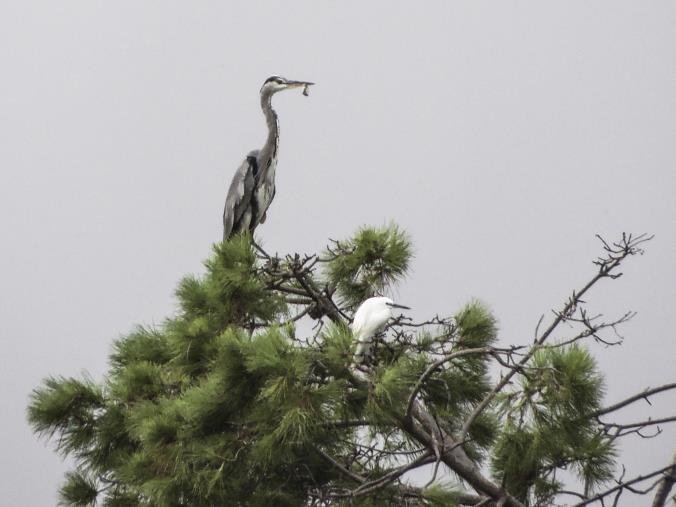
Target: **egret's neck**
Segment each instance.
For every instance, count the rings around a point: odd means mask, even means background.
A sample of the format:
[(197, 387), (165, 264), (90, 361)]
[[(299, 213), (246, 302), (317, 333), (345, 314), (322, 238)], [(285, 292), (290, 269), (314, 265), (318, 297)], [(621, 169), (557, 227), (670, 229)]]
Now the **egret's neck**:
[(263, 151), (268, 153), (263, 153), (263, 155), (268, 156), (272, 158), (276, 158), (279, 138), (279, 128), (277, 115), (271, 104), (272, 94), (263, 94), (261, 97), (261, 106), (266, 119), (266, 121), (268, 128), (268, 136)]

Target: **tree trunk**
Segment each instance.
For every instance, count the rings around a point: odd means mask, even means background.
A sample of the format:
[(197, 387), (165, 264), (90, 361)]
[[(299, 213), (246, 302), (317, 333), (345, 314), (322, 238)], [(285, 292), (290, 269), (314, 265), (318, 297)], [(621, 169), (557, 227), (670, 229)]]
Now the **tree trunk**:
[(411, 435), (431, 450), (440, 447), (441, 451), (440, 456), (442, 461), (452, 470), (475, 489), (478, 493), (489, 497), (498, 504), (507, 507), (525, 507), (522, 503), (492, 481), (483, 475), (477, 466), (464, 452), (462, 445), (440, 427), (429, 413), (417, 401), (412, 405), (411, 419), (401, 419), (402, 427)]

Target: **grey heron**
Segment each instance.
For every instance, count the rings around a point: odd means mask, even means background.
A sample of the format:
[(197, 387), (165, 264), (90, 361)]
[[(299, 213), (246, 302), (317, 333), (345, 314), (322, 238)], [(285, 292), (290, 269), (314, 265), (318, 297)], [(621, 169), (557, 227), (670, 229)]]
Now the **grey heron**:
[(353, 359), (354, 363), (362, 363), (367, 356), (370, 355), (370, 350), (373, 336), (379, 332), (393, 315), (392, 308), (410, 309), (409, 307), (393, 303), (393, 299), (378, 296), (369, 298), (363, 301), (355, 313), (351, 326), (352, 333), (357, 344)]
[(224, 231), (223, 236), (224, 241), (237, 233), (248, 230), (253, 233), (254, 229), (266, 220), (266, 213), (275, 195), (275, 172), (277, 161), (279, 134), (278, 118), (271, 102), (273, 94), (286, 89), (302, 87), (304, 96), (312, 82), (290, 80), (277, 76), (272, 76), (265, 81), (260, 91), (261, 107), (265, 117), (268, 129), (267, 140), (261, 149), (251, 151), (236, 171), (231, 183), (227, 194), (223, 216)]

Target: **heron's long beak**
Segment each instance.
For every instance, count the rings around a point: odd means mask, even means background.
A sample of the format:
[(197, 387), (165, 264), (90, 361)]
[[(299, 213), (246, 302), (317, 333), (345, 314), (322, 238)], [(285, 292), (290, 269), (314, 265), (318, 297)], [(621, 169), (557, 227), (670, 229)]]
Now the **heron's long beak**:
[(289, 87), (302, 87), (314, 85), (315, 83), (311, 82), (299, 81), (288, 80), (285, 84)]
[(394, 303), (387, 303), (389, 307), (404, 309), (411, 309), (410, 307)]

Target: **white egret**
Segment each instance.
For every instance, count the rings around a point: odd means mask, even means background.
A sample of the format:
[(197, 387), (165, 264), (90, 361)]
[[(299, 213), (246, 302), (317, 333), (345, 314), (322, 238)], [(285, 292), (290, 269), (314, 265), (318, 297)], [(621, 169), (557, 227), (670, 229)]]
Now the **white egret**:
[(355, 364), (362, 363), (366, 356), (370, 355), (370, 349), (373, 342), (372, 337), (381, 330), (392, 316), (392, 308), (410, 309), (409, 307), (393, 303), (393, 300), (387, 297), (372, 297), (365, 300), (359, 307), (354, 315), (353, 322), (350, 326), (357, 345), (353, 360)]

